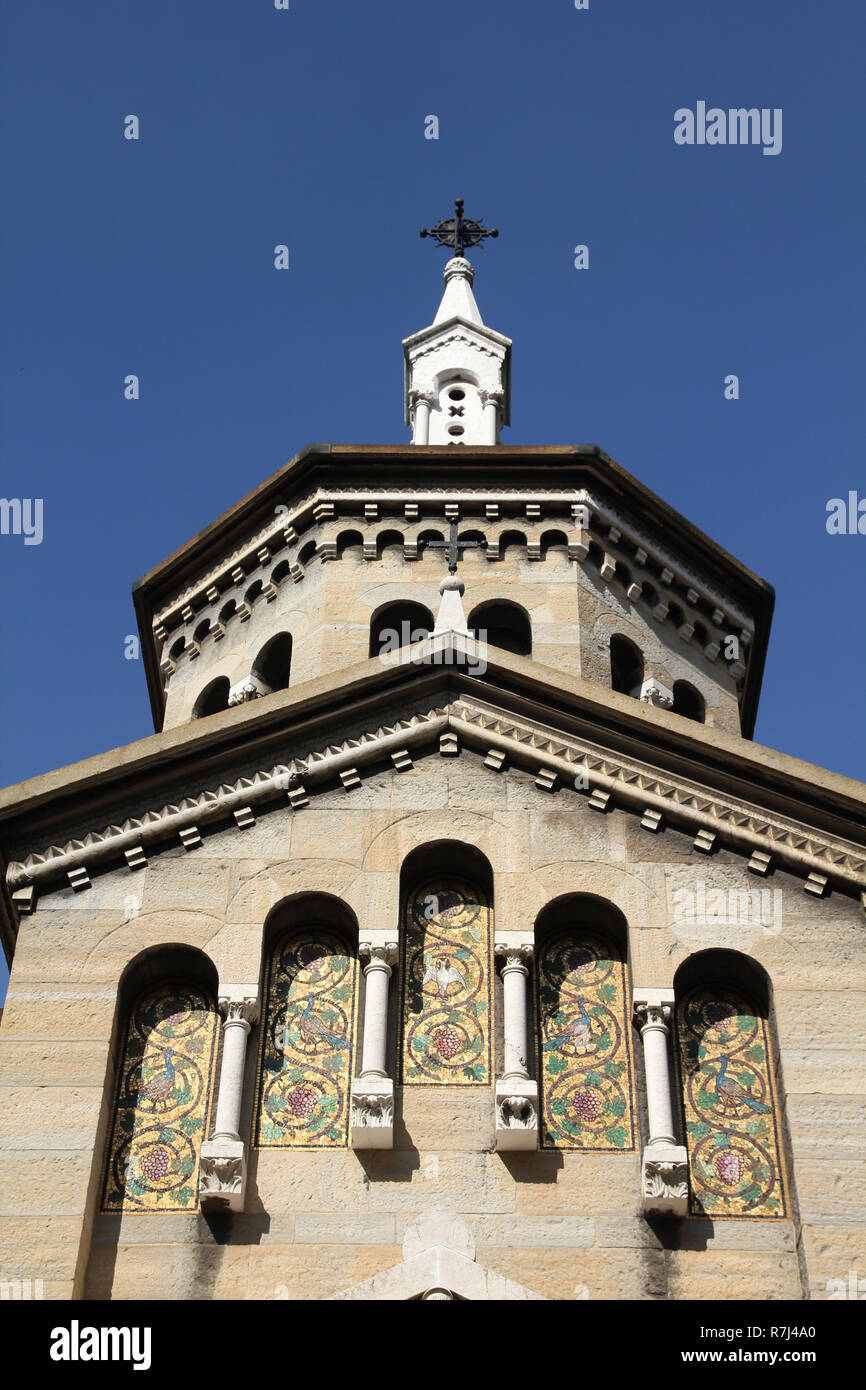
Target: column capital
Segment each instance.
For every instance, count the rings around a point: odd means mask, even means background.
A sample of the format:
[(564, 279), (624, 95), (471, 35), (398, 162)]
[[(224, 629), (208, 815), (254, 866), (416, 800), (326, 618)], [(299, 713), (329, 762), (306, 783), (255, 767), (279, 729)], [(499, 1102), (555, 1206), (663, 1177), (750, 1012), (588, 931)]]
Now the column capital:
[(639, 988), (635, 987), (633, 991), (633, 1009), (636, 1021), (642, 1029), (659, 1028), (666, 1032), (675, 1004), (675, 995), (673, 990), (668, 988)]
[(258, 1002), (258, 989), (254, 986), (226, 986), (220, 993), (218, 1002), (220, 1012), (224, 1020), (224, 1027), (231, 1025), (243, 1025), (247, 1033), (258, 1020), (259, 1007)]
[(399, 954), (398, 942), (378, 942), (362, 941), (359, 945), (359, 954), (362, 959), (368, 958), (364, 970), (365, 975), (371, 970), (385, 970), (390, 977), (393, 967), (397, 962)]
[(500, 941), (495, 943), (495, 954), (503, 958), (502, 973), (512, 970), (517, 970), (528, 977), (529, 968), (534, 952), (534, 944), (529, 942), (514, 944), (507, 942)]

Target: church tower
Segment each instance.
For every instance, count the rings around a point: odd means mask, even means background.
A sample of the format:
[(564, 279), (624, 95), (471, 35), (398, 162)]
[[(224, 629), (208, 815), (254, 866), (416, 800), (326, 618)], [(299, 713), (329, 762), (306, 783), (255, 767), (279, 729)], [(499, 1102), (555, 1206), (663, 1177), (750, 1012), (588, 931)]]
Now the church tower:
[(133, 586), (155, 732), (135, 743), (0, 792), (0, 928), (12, 975), (0, 1032), (0, 1282), (41, 1280), (45, 1297), (352, 1300), (708, 1299), (737, 1297), (825, 1298), (858, 1229), (835, 1179), (854, 1182), (863, 1140), (856, 1041), (840, 1024), (866, 984), (866, 787), (752, 742), (774, 600), (770, 587), (594, 445), (508, 445), (512, 341), (482, 321), (467, 253), (493, 235), (456, 204), (454, 216), (423, 233), (452, 253), (434, 321), (404, 340), (406, 443), (385, 445), (313, 444)]

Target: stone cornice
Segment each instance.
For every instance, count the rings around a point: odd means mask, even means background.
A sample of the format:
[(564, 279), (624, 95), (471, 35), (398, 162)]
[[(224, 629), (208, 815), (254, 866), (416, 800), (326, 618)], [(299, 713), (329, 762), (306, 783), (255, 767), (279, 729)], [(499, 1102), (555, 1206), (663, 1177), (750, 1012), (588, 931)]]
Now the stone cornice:
[[(281, 800), (300, 810), (318, 790), (340, 779), (347, 792), (360, 785), (364, 771), (390, 756), (395, 766), (405, 767), (410, 748), (415, 758), (433, 748), (445, 732), (479, 753), (504, 752), (509, 762), (544, 778), (545, 789), (566, 788), (569, 795), (586, 795), (594, 809), (628, 809), (638, 816), (655, 809), (664, 823), (696, 835), (696, 851), (720, 845), (746, 855), (769, 856), (773, 863), (805, 879), (810, 892), (828, 887), (866, 890), (866, 847), (778, 813), (769, 814), (753, 801), (630, 756), (597, 740), (588, 740), (505, 708), (509, 695), (501, 690), (497, 707), (488, 702), (486, 689), (484, 700), (462, 692), (412, 716), (233, 781), (222, 783), (189, 797), (56, 845), (8, 866), (7, 882), (20, 908), (27, 911), (34, 890), (67, 883), (78, 889), (89, 887), (91, 872), (123, 865), (124, 856), (131, 872), (146, 863), (146, 853), (181, 844), (192, 851), (201, 843), (199, 828), (208, 825), (231, 828), (232, 818), (239, 833), (255, 822), (255, 809)], [(664, 721), (676, 717), (653, 711), (653, 716)], [(574, 786), (584, 770), (587, 775), (579, 789)]]

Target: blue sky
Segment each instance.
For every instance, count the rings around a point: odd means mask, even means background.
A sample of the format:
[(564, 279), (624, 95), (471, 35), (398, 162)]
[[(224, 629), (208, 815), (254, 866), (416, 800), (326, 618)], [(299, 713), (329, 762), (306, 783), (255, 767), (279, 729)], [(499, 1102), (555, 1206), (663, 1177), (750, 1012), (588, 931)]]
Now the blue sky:
[[(571, 0), (467, 0), (457, 9), (386, 0), (293, 0), (287, 12), (264, 0), (13, 3), (4, 7), (2, 75), (2, 495), (44, 499), (43, 543), (0, 534), (0, 782), (11, 783), (151, 733), (142, 663), (123, 659), (124, 637), (135, 630), (130, 584), (311, 441), (403, 442), (401, 339), (432, 320), (445, 256), (417, 232), (450, 213), (455, 195), (502, 234), (475, 256), (477, 297), (487, 323), (514, 338), (512, 426), (504, 438), (513, 443), (595, 443), (777, 588), (777, 606), (756, 736), (760, 742), (849, 775), (865, 779), (863, 611), (866, 537), (826, 534), (827, 499), (866, 489), (863, 443), (863, 6), (734, 0), (723, 6), (600, 0), (577, 12)], [(673, 112), (697, 105), (783, 109), (783, 149), (774, 157), (753, 146), (677, 146)], [(291, 270), (273, 269), (275, 244), (289, 245)], [(123, 380), (138, 373), (142, 399), (124, 401)], [(589, 270), (573, 269), (574, 245), (590, 247)], [(122, 138), (126, 115), (140, 117), (140, 140)], [(726, 374), (739, 375), (740, 400), (723, 398)], [(424, 139), (427, 115), (439, 116), (439, 140)]]

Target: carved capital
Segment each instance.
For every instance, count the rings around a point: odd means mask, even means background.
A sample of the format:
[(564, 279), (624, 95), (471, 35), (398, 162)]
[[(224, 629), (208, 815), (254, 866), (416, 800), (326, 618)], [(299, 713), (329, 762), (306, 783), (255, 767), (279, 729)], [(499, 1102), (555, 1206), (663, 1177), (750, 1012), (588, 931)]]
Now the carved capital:
[(651, 1029), (658, 1029), (667, 1033), (675, 1001), (673, 991), (661, 989), (635, 989), (633, 995), (633, 1007), (635, 1020), (643, 1033)]
[(500, 942), (495, 944), (495, 953), (503, 958), (502, 969), (503, 974), (510, 970), (518, 970), (526, 977), (529, 973), (529, 968), (534, 952), (534, 947), (532, 943), (523, 943), (518, 946)]
[(258, 998), (254, 995), (238, 994), (220, 995), (219, 1002), (219, 1008), (224, 1020), (224, 1026), (243, 1024), (248, 1032), (258, 1019)]
[(230, 688), (228, 696), (228, 706), (232, 707), (270, 693), (271, 689), (262, 679), (252, 672)]
[(365, 975), (372, 969), (385, 970), (390, 977), (393, 967), (397, 962), (399, 953), (398, 943), (394, 942), (375, 944), (368, 942), (361, 942), (359, 946), (359, 955), (367, 960), (364, 970)]

